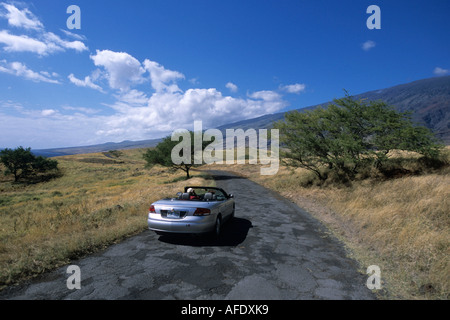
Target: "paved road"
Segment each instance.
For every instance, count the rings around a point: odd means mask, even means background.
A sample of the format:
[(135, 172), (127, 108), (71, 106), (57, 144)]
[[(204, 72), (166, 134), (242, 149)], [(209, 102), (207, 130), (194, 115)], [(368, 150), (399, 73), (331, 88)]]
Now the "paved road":
[(236, 205), (236, 218), (224, 227), (222, 238), (213, 243), (201, 237), (184, 236), (174, 237), (160, 236), (148, 231), (109, 248), (105, 251), (74, 262), (81, 269), (81, 290), (69, 290), (65, 284), (68, 278), (67, 267), (63, 267), (29, 284), (0, 293), (0, 299), (175, 299), (254, 300), (341, 299), (375, 299), (365, 285), (368, 276), (356, 272), (356, 263), (347, 257), (341, 244), (326, 233), (324, 227), (298, 206), (253, 182), (224, 172), (215, 171), (218, 186), (235, 195)]

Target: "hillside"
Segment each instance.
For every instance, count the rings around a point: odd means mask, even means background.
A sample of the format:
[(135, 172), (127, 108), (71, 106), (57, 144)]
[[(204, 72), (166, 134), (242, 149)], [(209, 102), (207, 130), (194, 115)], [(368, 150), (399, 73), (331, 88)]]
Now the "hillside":
[(125, 150), (141, 148), (148, 148), (155, 147), (160, 141), (160, 139), (151, 139), (153, 140), (133, 141), (125, 141), (118, 143), (113, 143), (113, 142), (96, 145), (75, 147), (61, 148), (46, 149), (32, 150), (33, 153), (39, 156), (52, 157), (60, 156), (81, 154), (94, 153), (105, 152), (113, 150)]
[(429, 128), (449, 145), (450, 141), (450, 76), (445, 77), (439, 77), (421, 80), (406, 84), (393, 87), (386, 89), (369, 92), (359, 96), (365, 97), (370, 100), (374, 100), (381, 99), (396, 107), (396, 109), (403, 112), (410, 111), (413, 113), (413, 119), (417, 122), (423, 124)]
[[(354, 96), (359, 99), (382, 100), (392, 105), (399, 111), (411, 111), (413, 115), (413, 120), (418, 123), (426, 126), (429, 128), (448, 145), (450, 144), (450, 76), (444, 76), (420, 80), (384, 89), (375, 90)], [(87, 153), (104, 152), (112, 150), (120, 150), (138, 148), (148, 148), (156, 146), (162, 139), (151, 139), (153, 140), (133, 141), (126, 141), (118, 143), (108, 143), (90, 146), (39, 150), (32, 150), (35, 154), (49, 157)], [(276, 113), (221, 126), (216, 128), (224, 132), (227, 129), (247, 129), (251, 128), (255, 129), (270, 128), (274, 122), (284, 119), (284, 113)], [(319, 105), (296, 109), (300, 111), (310, 110), (319, 106)], [(331, 102), (324, 102), (323, 107)]]
[[(414, 121), (427, 127), (431, 130), (448, 145), (450, 141), (450, 76), (438, 77), (421, 80), (384, 89), (376, 90), (353, 96), (358, 99), (382, 100), (393, 106), (399, 111), (403, 112), (408, 111), (412, 112)], [(252, 128), (256, 129), (265, 128), (270, 128), (273, 122), (284, 119), (284, 113), (278, 113), (259, 117), (254, 119), (246, 120), (222, 126), (217, 129), (224, 130), (231, 128), (238, 129), (236, 128), (247, 129)], [(327, 102), (322, 104), (305, 108), (297, 109), (299, 111), (304, 111), (313, 109), (319, 106), (325, 106), (332, 102)]]

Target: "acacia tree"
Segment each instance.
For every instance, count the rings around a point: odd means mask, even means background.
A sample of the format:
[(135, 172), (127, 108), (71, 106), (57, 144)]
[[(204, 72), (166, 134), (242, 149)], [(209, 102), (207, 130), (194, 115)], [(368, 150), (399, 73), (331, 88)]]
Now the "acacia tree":
[(334, 103), (325, 108), (321, 107), (311, 111), (302, 112), (296, 111), (286, 114), (285, 121), (278, 121), (274, 127), (280, 130), (281, 142), (287, 149), (283, 154), (285, 161), (288, 165), (302, 167), (312, 171), (323, 181), (327, 178), (323, 168), (325, 167), (349, 178), (353, 178), (360, 168), (368, 164), (380, 167), (388, 160), (387, 154), (394, 149), (414, 151), (430, 158), (436, 158), (439, 154), (441, 147), (429, 129), (422, 126), (417, 126), (412, 122), (410, 114), (398, 112), (382, 101), (367, 102), (363, 100), (355, 100), (347, 94), (344, 98), (334, 100)]
[[(190, 172), (191, 168), (200, 165), (194, 163), (195, 147), (195, 134), (202, 134), (201, 132), (197, 133), (189, 132), (189, 139), (188, 143), (190, 147), (190, 155), (181, 155), (181, 157), (187, 156), (188, 161), (185, 161), (179, 164), (174, 163), (172, 156), (172, 152), (180, 142), (176, 141), (172, 141), (172, 136), (168, 136), (153, 149), (149, 149), (144, 153), (143, 158), (147, 161), (146, 167), (152, 167), (155, 165), (159, 165), (170, 168), (174, 170), (181, 170), (185, 172), (188, 180), (190, 177)], [(202, 141), (201, 150), (203, 151), (209, 142)]]
[(34, 176), (39, 173), (44, 173), (51, 170), (57, 170), (58, 162), (55, 160), (48, 159), (41, 156), (36, 157), (31, 151), (31, 148), (19, 147), (13, 150), (6, 148), (0, 152), (0, 160), (6, 168), (5, 174), (14, 174), (15, 183), (21, 179), (26, 179)]

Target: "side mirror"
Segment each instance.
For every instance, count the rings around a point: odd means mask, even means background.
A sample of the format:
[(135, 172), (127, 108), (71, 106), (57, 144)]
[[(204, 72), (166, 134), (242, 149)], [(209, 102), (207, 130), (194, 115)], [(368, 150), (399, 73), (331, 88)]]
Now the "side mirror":
[(228, 197), (229, 198), (234, 198), (234, 195), (233, 194), (229, 194)]

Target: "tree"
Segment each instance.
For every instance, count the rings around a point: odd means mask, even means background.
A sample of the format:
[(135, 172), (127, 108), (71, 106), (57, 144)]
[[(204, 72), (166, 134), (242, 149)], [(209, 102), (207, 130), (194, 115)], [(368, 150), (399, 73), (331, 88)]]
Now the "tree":
[(14, 150), (8, 148), (0, 151), (0, 162), (3, 163), (6, 168), (5, 174), (14, 174), (15, 183), (21, 179), (25, 179), (35, 175), (39, 173), (44, 173), (51, 170), (57, 170), (58, 161), (45, 158), (41, 156), (37, 157), (31, 152), (31, 148), (18, 147)]
[(323, 181), (327, 178), (323, 168), (327, 168), (332, 171), (352, 179), (360, 168), (368, 164), (380, 167), (388, 160), (387, 155), (391, 149), (414, 151), (434, 159), (439, 155), (440, 147), (430, 130), (424, 127), (414, 125), (410, 114), (398, 112), (382, 101), (367, 102), (363, 100), (356, 101), (346, 93), (345, 98), (334, 100), (334, 104), (329, 105), (326, 109), (321, 107), (311, 111), (302, 112), (296, 111), (286, 114), (285, 121), (278, 121), (274, 127), (280, 130), (281, 142), (288, 150), (283, 154), (286, 164), (305, 168), (312, 171)]
[[(188, 155), (189, 161), (186, 161), (179, 164), (175, 164), (172, 158), (172, 151), (181, 143), (177, 141), (172, 141), (172, 137), (168, 136), (153, 149), (148, 149), (143, 156), (147, 163), (146, 167), (152, 167), (155, 165), (159, 165), (170, 168), (176, 170), (181, 170), (185, 171), (188, 179), (190, 178), (190, 171), (192, 167), (199, 166), (200, 164), (194, 164), (195, 140), (194, 138), (197, 133), (189, 132), (190, 138), (188, 142), (187, 142), (190, 147), (190, 154)], [(202, 139), (201, 150), (203, 151), (210, 142), (204, 142)]]

